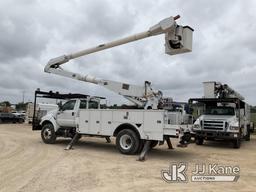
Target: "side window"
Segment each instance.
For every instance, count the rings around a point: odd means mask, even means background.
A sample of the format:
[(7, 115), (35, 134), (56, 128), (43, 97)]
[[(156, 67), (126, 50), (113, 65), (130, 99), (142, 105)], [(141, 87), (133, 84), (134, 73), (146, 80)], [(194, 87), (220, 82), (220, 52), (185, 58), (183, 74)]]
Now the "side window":
[(79, 108), (82, 109), (86, 109), (87, 105), (87, 101), (86, 100), (82, 100), (81, 99)]
[(71, 101), (67, 101), (62, 107), (62, 109), (63, 111), (68, 110), (73, 110), (76, 102), (76, 100), (69, 100)]
[(89, 109), (98, 109), (98, 102), (94, 101), (89, 101)]

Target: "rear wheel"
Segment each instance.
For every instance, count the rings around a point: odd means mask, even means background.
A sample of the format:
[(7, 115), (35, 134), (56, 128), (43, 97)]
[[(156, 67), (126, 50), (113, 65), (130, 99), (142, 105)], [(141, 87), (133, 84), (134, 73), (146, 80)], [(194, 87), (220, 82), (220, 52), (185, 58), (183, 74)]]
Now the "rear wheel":
[(138, 152), (140, 145), (140, 139), (138, 135), (132, 130), (128, 129), (125, 129), (121, 131), (117, 134), (116, 141), (116, 145), (119, 151), (124, 154), (136, 154), (134, 153)]
[(49, 144), (54, 144), (56, 140), (56, 136), (54, 128), (52, 124), (48, 123), (44, 125), (43, 126), (41, 132), (41, 137), (44, 143)]

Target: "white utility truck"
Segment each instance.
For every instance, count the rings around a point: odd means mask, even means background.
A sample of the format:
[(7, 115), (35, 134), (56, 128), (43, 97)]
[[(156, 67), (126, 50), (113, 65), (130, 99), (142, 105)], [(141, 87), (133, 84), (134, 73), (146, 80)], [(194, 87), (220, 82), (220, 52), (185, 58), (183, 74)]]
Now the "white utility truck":
[(193, 127), (193, 131), (196, 135), (196, 142), (198, 145), (202, 145), (205, 139), (210, 140), (227, 140), (232, 141), (234, 148), (240, 148), (241, 139), (250, 140), (250, 124), (251, 126), (250, 117), (250, 109), (249, 105), (244, 102), (244, 97), (235, 91), (226, 84), (222, 84), (218, 82), (211, 81), (209, 82), (204, 82), (204, 98), (193, 98), (189, 100), (189, 103), (195, 105), (202, 110), (202, 114), (195, 120)]
[[(88, 82), (102, 86), (122, 96), (130, 101), (138, 107), (143, 109), (101, 109), (90, 108), (90, 102), (92, 102), (90, 97), (83, 101), (79, 99), (69, 101), (63, 105), (56, 114), (48, 115), (44, 117), (41, 123), (42, 127), (42, 135), (53, 135), (62, 126), (66, 127), (71, 126), (76, 126), (76, 135), (66, 149), (70, 149), (75, 141), (82, 135), (107, 136), (117, 136), (116, 143), (121, 153), (128, 154), (133, 154), (139, 152), (140, 147), (144, 145), (143, 151), (141, 153), (140, 160), (144, 159), (146, 153), (153, 144), (166, 140), (168, 142), (169, 137), (177, 137), (180, 131), (180, 125), (171, 125), (168, 116), (168, 111), (159, 108), (164, 99), (161, 91), (152, 89), (150, 82), (146, 81), (143, 86), (133, 85), (125, 83), (101, 79), (88, 75), (83, 75), (65, 70), (60, 66), (72, 59), (110, 48), (156, 35), (165, 34), (165, 49), (167, 54), (171, 55), (188, 52), (192, 51), (192, 37), (193, 29), (188, 26), (182, 26), (177, 24), (175, 20), (181, 16), (175, 17), (169, 17), (161, 21), (144, 32), (140, 33), (91, 48), (79, 52), (61, 56), (50, 60), (45, 68), (45, 72), (59, 75), (82, 81)], [(64, 124), (62, 125), (56, 121), (56, 116), (62, 116)], [(84, 104), (86, 102), (86, 108), (81, 108)], [(47, 121), (50, 123), (45, 123)]]

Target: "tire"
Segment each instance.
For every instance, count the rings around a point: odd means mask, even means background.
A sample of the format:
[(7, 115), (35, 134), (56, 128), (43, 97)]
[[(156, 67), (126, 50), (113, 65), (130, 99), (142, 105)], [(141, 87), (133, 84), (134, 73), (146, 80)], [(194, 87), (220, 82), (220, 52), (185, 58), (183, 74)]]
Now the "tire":
[(116, 140), (116, 146), (120, 153), (129, 155), (137, 153), (139, 150), (139, 148), (141, 145), (140, 139), (138, 135), (132, 130), (128, 129), (123, 129), (125, 130), (121, 130), (117, 135)]
[(199, 145), (203, 145), (204, 140), (205, 139), (201, 137), (197, 137), (196, 140), (196, 144)]
[(24, 123), (24, 120), (23, 119), (19, 119), (18, 122), (20, 123)]
[(241, 140), (240, 137), (234, 140), (233, 141), (233, 148), (237, 148), (236, 149), (240, 148), (241, 144)]
[(44, 143), (49, 144), (54, 144), (56, 140), (56, 136), (54, 128), (52, 124), (50, 123), (46, 123), (48, 124), (43, 125), (41, 132), (41, 137)]
[(188, 144), (189, 143), (191, 142), (191, 137), (192, 139), (191, 133), (187, 132), (189, 133), (185, 133), (184, 135), (185, 137), (185, 142), (186, 140)]

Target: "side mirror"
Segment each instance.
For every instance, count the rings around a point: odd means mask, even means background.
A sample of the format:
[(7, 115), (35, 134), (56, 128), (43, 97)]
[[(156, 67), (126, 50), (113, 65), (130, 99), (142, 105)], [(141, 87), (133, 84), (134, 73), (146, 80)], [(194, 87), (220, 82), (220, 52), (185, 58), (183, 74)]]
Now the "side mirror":
[(62, 106), (59, 106), (59, 111), (64, 111)]
[(58, 106), (59, 111), (63, 111), (63, 106), (61, 101), (60, 103), (59, 101)]

